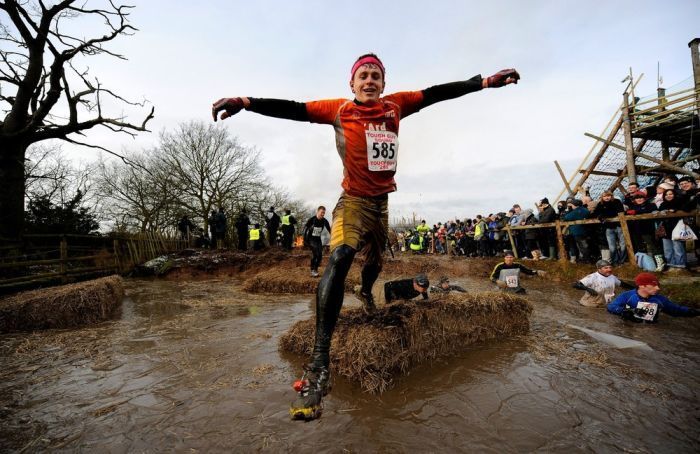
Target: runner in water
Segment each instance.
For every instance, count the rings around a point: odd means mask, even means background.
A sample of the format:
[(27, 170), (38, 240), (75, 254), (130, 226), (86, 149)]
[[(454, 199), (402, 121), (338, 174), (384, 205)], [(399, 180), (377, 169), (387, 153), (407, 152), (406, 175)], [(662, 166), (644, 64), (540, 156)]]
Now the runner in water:
[(375, 306), (371, 291), (381, 269), (388, 224), (388, 194), (396, 190), (395, 174), (399, 152), (398, 132), (400, 120), (430, 105), (483, 89), (500, 87), (517, 82), (520, 77), (515, 69), (506, 69), (484, 79), (479, 74), (468, 80), (433, 86), (420, 91), (400, 92), (383, 97), (386, 72), (383, 64), (375, 54), (366, 54), (359, 57), (351, 67), (349, 85), (355, 99), (333, 99), (308, 102), (246, 97), (223, 98), (213, 103), (212, 114), (214, 120), (227, 118), (245, 109), (262, 115), (299, 121), (332, 125), (335, 131), (337, 149), (344, 166), (343, 192), (334, 210), (329, 261), (319, 284), (316, 299), (316, 336), (311, 362), (305, 369), (302, 379), (294, 384), (300, 395), (289, 410), (293, 418), (309, 419), (321, 416), (321, 398), (328, 392), (330, 355), (329, 350), (332, 336), (343, 301), (345, 279), (356, 253), (360, 250), (365, 259), (361, 274), (362, 281), (361, 298), (367, 311), (373, 311)]

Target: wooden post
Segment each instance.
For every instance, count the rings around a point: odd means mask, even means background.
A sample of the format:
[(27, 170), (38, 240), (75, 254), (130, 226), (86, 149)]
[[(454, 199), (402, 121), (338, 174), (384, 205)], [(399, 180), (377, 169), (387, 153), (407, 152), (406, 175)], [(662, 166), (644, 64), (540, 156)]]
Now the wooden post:
[(563, 266), (568, 266), (569, 262), (567, 258), (568, 256), (565, 245), (563, 237), (563, 229), (560, 220), (556, 220), (555, 223), (556, 224), (555, 228), (557, 239), (557, 248), (559, 257), (559, 261)]
[(700, 38), (695, 38), (689, 42), (688, 45), (691, 50), (691, 58), (693, 70), (694, 82), (694, 87), (696, 91), (696, 114), (700, 121), (700, 92), (697, 91), (700, 90)]
[(119, 240), (114, 238), (113, 243), (113, 250), (115, 265), (116, 269), (118, 273), (121, 273), (120, 255), (119, 252)]
[(510, 225), (506, 226), (506, 228), (508, 233), (509, 239), (513, 253), (514, 253), (515, 258), (518, 258), (518, 253), (513, 236), (512, 230), (510, 229)]
[(628, 94), (626, 91), (623, 95), (623, 105), (622, 109), (623, 127), (625, 143), (626, 159), (627, 173), (629, 181), (637, 184), (633, 140), (631, 133), (632, 128), (629, 113), (629, 105)]
[(627, 253), (630, 263), (634, 263), (635, 259), (635, 253), (631, 237), (627, 223), (625, 217), (623, 213), (618, 213), (618, 219), (620, 223), (625, 241), (627, 250)]
[(61, 239), (59, 248), (60, 252), (60, 266), (61, 282), (66, 284), (67, 280), (66, 272), (67, 270), (67, 266), (68, 250), (67, 241), (65, 235)]
[[(657, 90), (657, 100), (659, 107), (659, 113), (666, 110), (664, 105), (663, 105), (666, 101), (665, 97), (666, 91), (664, 88), (658, 87)], [(666, 140), (661, 141), (662, 149), (662, 161), (670, 161), (670, 155), (668, 143)]]
[(557, 160), (554, 160), (554, 163), (567, 190), (569, 195), (573, 195), (573, 192), (570, 186), (560, 165)]
[(608, 135), (607, 141), (603, 143), (601, 147), (585, 171), (581, 171), (582, 175), (576, 184), (573, 189), (572, 194), (578, 191), (585, 183), (589, 176), (593, 173), (595, 168), (607, 151), (610, 143), (614, 139), (622, 125), (622, 117), (621, 114)]

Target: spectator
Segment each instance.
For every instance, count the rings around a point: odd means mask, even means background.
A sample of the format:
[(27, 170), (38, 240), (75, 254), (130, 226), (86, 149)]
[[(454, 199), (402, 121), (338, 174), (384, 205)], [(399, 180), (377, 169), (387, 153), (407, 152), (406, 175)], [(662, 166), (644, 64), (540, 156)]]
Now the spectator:
[(262, 233), (260, 228), (260, 224), (256, 223), (253, 228), (249, 232), (249, 239), (251, 242), (252, 247), (255, 252), (264, 248), (264, 242)]
[[(218, 214), (217, 212), (215, 226), (217, 238), (217, 247), (221, 248), (225, 247), (224, 243), (227, 229), (227, 219), (223, 208), (219, 206)], [(243, 238), (247, 240), (247, 235)]]
[[(244, 207), (239, 213), (235, 221), (235, 226), (237, 234), (238, 242), (238, 250), (243, 251), (247, 250), (248, 233), (248, 229), (251, 222), (247, 214), (247, 211)], [(217, 242), (217, 247), (222, 247), (218, 244)], [(218, 232), (217, 235), (217, 240), (219, 240), (218, 236)], [(218, 226), (217, 227), (217, 232), (219, 231)], [(224, 225), (224, 232), (225, 230), (225, 223)], [(223, 236), (222, 238), (220, 240), (223, 240)]]
[[(664, 270), (665, 264), (663, 256), (655, 240), (655, 233), (656, 229), (654, 220), (651, 219), (647, 220), (638, 220), (629, 222), (628, 224), (633, 245), (636, 251), (644, 250), (653, 257), (657, 266), (656, 271), (660, 272)], [(638, 215), (651, 213), (657, 211), (656, 205), (647, 201), (646, 193), (637, 190), (632, 196), (632, 204), (626, 212), (629, 215)]]
[[(545, 228), (543, 229), (539, 229), (540, 233), (539, 238), (541, 251), (546, 251), (548, 258), (555, 259), (556, 255), (556, 232), (554, 228)], [(538, 223), (541, 224), (552, 223), (557, 220), (557, 215), (553, 208), (549, 203), (548, 197), (541, 199), (538, 205), (539, 214)]]
[(284, 214), (281, 219), (282, 231), (283, 236), (282, 243), (283, 248), (291, 252), (293, 246), (294, 238), (295, 226), (297, 222), (294, 216), (291, 215), (291, 209), (285, 209)]
[(279, 215), (275, 212), (275, 208), (271, 206), (266, 215), (266, 225), (268, 236), (268, 242), (271, 247), (277, 245), (277, 232), (281, 222)]
[(599, 219), (602, 224), (610, 256), (610, 260), (613, 266), (619, 265), (625, 261), (626, 255), (626, 245), (620, 224), (618, 222), (604, 220), (610, 218), (616, 218), (619, 214), (624, 212), (624, 207), (621, 201), (615, 198), (612, 192), (606, 191), (601, 196), (600, 200), (592, 214), (592, 217)]
[(216, 230), (215, 226), (216, 222), (216, 211), (212, 209), (208, 219), (208, 224), (210, 235), (210, 247), (213, 248), (215, 247), (217, 238), (216, 235)]
[[(672, 239), (672, 232), (678, 222), (684, 222), (678, 218), (668, 218), (662, 220), (663, 231), (661, 236), (664, 256), (667, 265), (673, 269), (681, 269), (685, 268), (687, 262), (685, 248), (685, 241), (675, 240)], [(677, 198), (673, 189), (667, 189), (663, 194), (663, 200), (658, 208), (662, 211), (674, 212), (682, 208), (681, 201)]]
[[(524, 257), (528, 252), (533, 259), (538, 260), (541, 254), (537, 240), (538, 238), (538, 233), (537, 229), (526, 229), (523, 236), (525, 243)], [(535, 225), (537, 222), (532, 209), (521, 210), (520, 217), (520, 226), (531, 225)]]
[[(568, 230), (575, 243), (578, 253), (574, 249), (570, 249), (570, 258), (573, 264), (577, 261), (578, 254), (580, 255), (582, 262), (590, 262), (590, 256), (588, 242), (584, 225), (570, 225)], [(587, 219), (589, 215), (587, 208), (583, 206), (583, 201), (574, 198), (568, 205), (570, 207), (570, 211), (564, 215), (563, 219), (566, 221), (577, 221)]]
[(190, 236), (193, 231), (195, 227), (189, 219), (187, 215), (183, 215), (183, 216), (178, 223), (178, 229), (180, 233), (180, 238), (183, 240), (189, 241)]

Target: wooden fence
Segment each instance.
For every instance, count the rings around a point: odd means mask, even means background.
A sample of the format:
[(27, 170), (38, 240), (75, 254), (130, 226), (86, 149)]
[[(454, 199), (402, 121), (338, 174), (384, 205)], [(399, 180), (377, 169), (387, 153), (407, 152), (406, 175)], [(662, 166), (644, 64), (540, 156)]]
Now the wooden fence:
[[(559, 261), (563, 264), (568, 264), (566, 248), (564, 242), (564, 229), (569, 226), (576, 225), (600, 225), (602, 221), (598, 219), (587, 219), (576, 221), (561, 221), (557, 220), (556, 222), (522, 226), (507, 226), (504, 230), (508, 232), (512, 249), (516, 257), (518, 257), (518, 252), (514, 240), (512, 232), (519, 230), (539, 229), (546, 228), (554, 228), (556, 233)], [(699, 214), (698, 209), (690, 212), (657, 212), (639, 215), (626, 215), (620, 212), (616, 218), (605, 218), (605, 222), (619, 223), (621, 227), (626, 246), (628, 256), (633, 262), (635, 252), (633, 243), (628, 224), (630, 222), (649, 220), (660, 220), (672, 218), (678, 218), (695, 217), (697, 222)]]
[(154, 233), (115, 236), (38, 234), (24, 236), (21, 242), (10, 243), (0, 246), (0, 293), (44, 285), (66, 283), (108, 274), (129, 272), (137, 265), (161, 255), (181, 250), (188, 246), (188, 241), (170, 238)]

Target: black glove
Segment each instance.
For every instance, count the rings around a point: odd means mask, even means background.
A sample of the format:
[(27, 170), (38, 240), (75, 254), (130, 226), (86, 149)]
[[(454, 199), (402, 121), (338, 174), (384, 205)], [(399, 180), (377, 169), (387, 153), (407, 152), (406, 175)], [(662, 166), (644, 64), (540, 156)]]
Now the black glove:
[(624, 320), (627, 320), (635, 322), (640, 323), (642, 320), (634, 316), (637, 313), (638, 309), (632, 309), (632, 308), (628, 306), (622, 311), (621, 316)]
[(690, 308), (687, 314), (689, 317), (693, 317), (700, 316), (700, 310), (694, 308)]
[(594, 297), (599, 295), (599, 293), (595, 290), (592, 288), (588, 287), (584, 290), (587, 291), (591, 296), (595, 296)]

